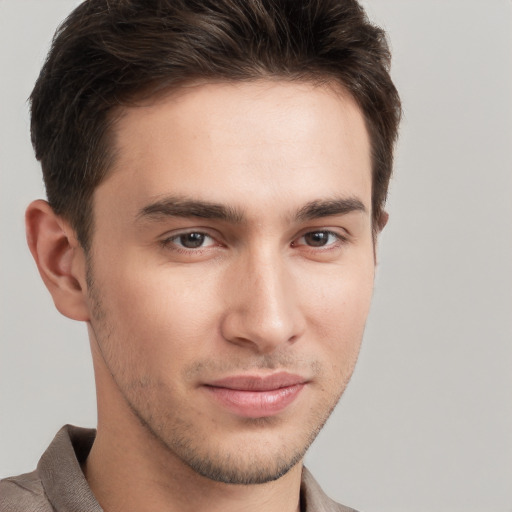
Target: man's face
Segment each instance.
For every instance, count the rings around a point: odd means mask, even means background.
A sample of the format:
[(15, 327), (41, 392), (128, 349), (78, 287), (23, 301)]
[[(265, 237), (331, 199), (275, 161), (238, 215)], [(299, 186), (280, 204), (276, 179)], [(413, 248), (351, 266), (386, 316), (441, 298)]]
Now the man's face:
[[(140, 428), (163, 445), (167, 455), (214, 480), (236, 483), (256, 483), (275, 479), (299, 462), (342, 394), (355, 365), (372, 294), (374, 263), (371, 217), (371, 167), (369, 141), (362, 116), (353, 100), (339, 90), (297, 83), (267, 81), (240, 84), (226, 83), (193, 86), (143, 106), (126, 108), (115, 128), (118, 156), (113, 170), (94, 193), (94, 226), (89, 273), (90, 330), (98, 382), (100, 424), (123, 424), (125, 428)], [(119, 396), (107, 405), (106, 396)]]

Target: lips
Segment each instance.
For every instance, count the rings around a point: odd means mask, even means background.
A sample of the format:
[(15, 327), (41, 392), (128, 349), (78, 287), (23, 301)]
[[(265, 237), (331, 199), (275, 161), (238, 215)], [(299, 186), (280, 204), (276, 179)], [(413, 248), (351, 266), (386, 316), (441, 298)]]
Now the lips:
[(233, 376), (221, 379), (205, 384), (204, 388), (216, 402), (236, 415), (249, 418), (261, 418), (276, 415), (288, 407), (299, 395), (308, 381), (304, 377), (284, 372), (264, 376)]

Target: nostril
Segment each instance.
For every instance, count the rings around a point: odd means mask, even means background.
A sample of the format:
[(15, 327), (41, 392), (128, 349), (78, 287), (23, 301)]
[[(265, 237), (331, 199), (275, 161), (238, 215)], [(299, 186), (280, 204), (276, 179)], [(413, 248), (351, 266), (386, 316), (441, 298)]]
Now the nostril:
[(226, 314), (221, 323), (221, 332), (224, 339), (229, 342), (241, 346), (246, 346), (259, 353), (269, 353), (287, 344), (292, 344), (298, 341), (304, 330), (304, 323), (297, 312), (287, 311), (286, 315), (282, 315), (278, 318), (274, 316), (268, 315), (262, 317), (258, 312), (239, 309), (235, 309)]
[(260, 353), (268, 353), (286, 344), (293, 343), (299, 339), (304, 329), (304, 320), (297, 296), (295, 283), (286, 265), (275, 251), (267, 246), (262, 248), (261, 245), (250, 249), (238, 262), (237, 272), (229, 275), (230, 284), (224, 297), (224, 316), (221, 323), (222, 336), (229, 342), (247, 346)]

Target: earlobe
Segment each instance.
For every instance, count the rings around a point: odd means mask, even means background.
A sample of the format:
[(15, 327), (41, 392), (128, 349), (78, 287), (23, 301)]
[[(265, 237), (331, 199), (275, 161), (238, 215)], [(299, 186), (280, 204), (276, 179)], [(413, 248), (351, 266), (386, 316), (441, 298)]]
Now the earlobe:
[(42, 200), (37, 200), (30, 204), (26, 212), (26, 231), (28, 244), (42, 278), (52, 297), (56, 307), (60, 313), (75, 320), (88, 321), (89, 317), (87, 305), (86, 273), (85, 254), (68, 222), (56, 215), (48, 203)]

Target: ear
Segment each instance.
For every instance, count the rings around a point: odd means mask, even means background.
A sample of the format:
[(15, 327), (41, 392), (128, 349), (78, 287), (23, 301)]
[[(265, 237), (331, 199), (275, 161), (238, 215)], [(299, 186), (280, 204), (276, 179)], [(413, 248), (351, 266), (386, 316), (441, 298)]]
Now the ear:
[(389, 219), (389, 215), (386, 211), (382, 211), (380, 215), (377, 224), (379, 234), (384, 228), (387, 224)]
[(373, 247), (374, 263), (377, 264), (377, 240), (379, 233), (383, 230), (387, 223), (389, 218), (389, 214), (383, 210), (378, 217), (377, 224), (377, 228), (373, 234)]
[(89, 321), (89, 315), (87, 306), (86, 265), (85, 254), (68, 222), (56, 215), (48, 203), (42, 200), (37, 200), (30, 204), (26, 212), (26, 231), (28, 245), (36, 263), (40, 274), (53, 299), (55, 305), (59, 312), (72, 319), (83, 321)]

